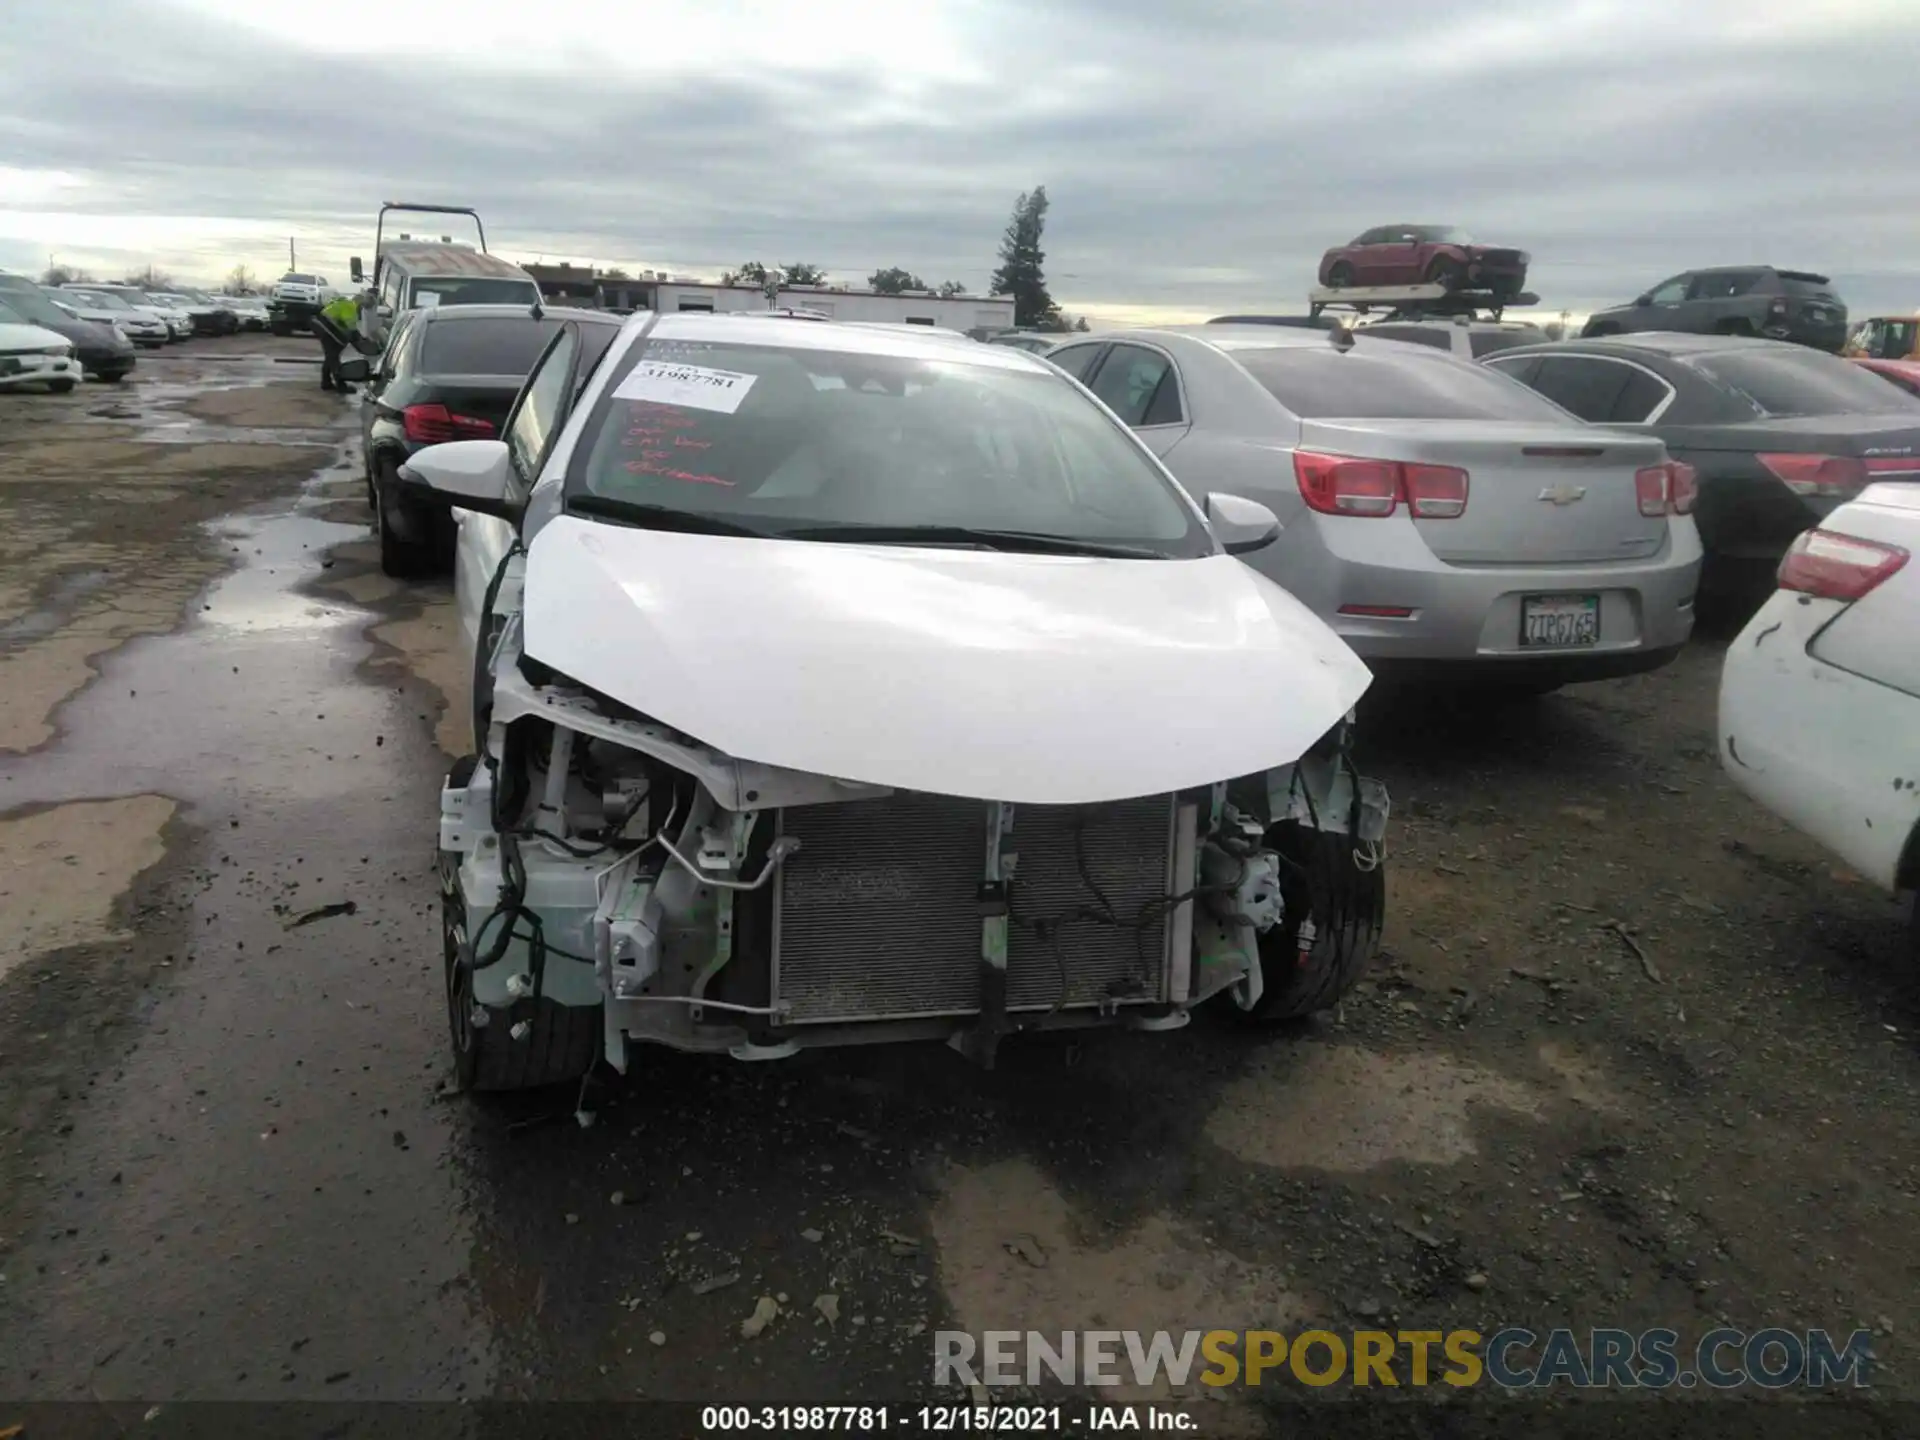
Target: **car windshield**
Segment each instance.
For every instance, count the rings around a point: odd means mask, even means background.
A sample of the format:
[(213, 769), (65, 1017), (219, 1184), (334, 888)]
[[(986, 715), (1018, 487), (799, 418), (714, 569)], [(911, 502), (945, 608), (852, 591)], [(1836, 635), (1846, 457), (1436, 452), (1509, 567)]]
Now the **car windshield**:
[(77, 290), (65, 292), (73, 297), (73, 303), (96, 309), (115, 310), (130, 310), (134, 308), (117, 295), (109, 292), (82, 291)]
[(1304, 418), (1373, 419), (1481, 419), (1568, 423), (1567, 413), (1511, 378), (1419, 347), (1376, 341), (1343, 353), (1331, 347), (1236, 348), (1231, 356), (1291, 413)]
[(308, 286), (316, 285), (318, 281), (316, 276), (310, 274), (290, 272), (281, 277), (280, 284), (294, 284)]
[(887, 533), (919, 529), (1005, 533), (1135, 550), (1149, 556), (1186, 557), (1215, 553), (1210, 535), (1147, 455), (1111, 416), (1061, 375), (1009, 363), (657, 339), (643, 345), (595, 406), (569, 478), (569, 495), (670, 512), (773, 535), (816, 530), (857, 541), (860, 526)]
[(1911, 413), (1917, 408), (1914, 400), (1849, 362), (1811, 350), (1783, 345), (1764, 349), (1720, 352), (1684, 357), (1691, 366), (1750, 400), (1763, 413), (1778, 418), (1864, 413)]
[(419, 369), (425, 374), (525, 376), (562, 322), (558, 317), (535, 322), (523, 314), (511, 317), (443, 319), (426, 327)]
[(28, 324), (32, 323), (23, 315), (6, 304), (4, 299), (0, 299), (0, 323), (13, 324)]
[(412, 281), (411, 302), (414, 306), (439, 304), (446, 305), (537, 303), (541, 297), (537, 286), (533, 281), (501, 278), (421, 277)]
[(10, 283), (0, 278), (0, 298), (10, 308), (29, 322), (42, 325), (71, 323), (71, 317), (62, 312), (40, 289), (21, 283)]

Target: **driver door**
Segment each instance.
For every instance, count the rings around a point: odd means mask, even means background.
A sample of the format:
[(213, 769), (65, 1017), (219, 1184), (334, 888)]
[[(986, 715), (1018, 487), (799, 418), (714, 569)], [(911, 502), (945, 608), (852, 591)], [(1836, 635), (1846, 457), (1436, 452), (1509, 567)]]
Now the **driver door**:
[[(575, 390), (572, 380), (580, 348), (579, 325), (570, 322), (556, 333), (532, 368), (500, 432), (507, 447), (510, 471), (509, 495), (524, 506), (570, 410)], [(455, 609), (470, 653), (481, 645), (482, 612), (492, 579), (519, 536), (519, 522), (455, 508), (454, 513), (459, 532), (455, 552)]]

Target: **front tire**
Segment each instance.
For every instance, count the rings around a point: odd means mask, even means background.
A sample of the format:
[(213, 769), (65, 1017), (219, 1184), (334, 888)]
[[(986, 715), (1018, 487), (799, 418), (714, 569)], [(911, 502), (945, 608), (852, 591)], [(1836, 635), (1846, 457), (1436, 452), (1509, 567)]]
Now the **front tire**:
[(75, 387), (75, 381), (68, 378), (50, 381), (48, 387), (52, 394), (66, 394), (72, 392)]
[[(1284, 870), (1285, 919), (1258, 939), (1263, 991), (1254, 1006), (1237, 1012), (1250, 1023), (1273, 1023), (1298, 1019), (1333, 1007), (1354, 987), (1377, 950), (1385, 914), (1384, 861), (1364, 870), (1353, 856), (1356, 847), (1350, 837), (1287, 825), (1270, 834), (1269, 842), (1293, 863)], [(1311, 918), (1314, 928), (1308, 945), (1301, 947), (1302, 921)]]
[(1328, 276), (1328, 287), (1338, 289), (1352, 288), (1355, 278), (1352, 266), (1344, 261), (1335, 264), (1330, 270)]
[[(522, 1090), (577, 1081), (591, 1070), (603, 1046), (603, 1007), (567, 1007), (547, 999), (517, 1001), (508, 1007), (482, 1006), (474, 999), (466, 905), (458, 877), (458, 855), (443, 852), (439, 867), (441, 886), (444, 985), (454, 1065), (454, 1084), (461, 1092)], [(470, 780), (478, 760), (471, 755), (458, 760), (446, 779), (449, 786), (464, 787)], [(512, 1028), (523, 1021), (530, 1027), (521, 1039), (513, 1039)]]

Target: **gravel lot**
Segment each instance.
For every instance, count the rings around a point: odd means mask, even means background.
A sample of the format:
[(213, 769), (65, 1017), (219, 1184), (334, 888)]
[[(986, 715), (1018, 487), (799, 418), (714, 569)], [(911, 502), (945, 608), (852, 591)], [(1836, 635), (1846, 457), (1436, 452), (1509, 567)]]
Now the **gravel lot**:
[[(1473, 1328), (1789, 1326), (1876, 1330), (1877, 1395), (1915, 1399), (1920, 1031), (1903, 911), (1731, 791), (1715, 760), (1712, 705), (1723, 636), (1704, 636), (1668, 671), (1488, 711), (1403, 694), (1370, 700), (1359, 758), (1393, 790), (1387, 953), (1340, 1013), (1277, 1035), (1206, 1020), (1178, 1033), (1014, 1044), (987, 1074), (943, 1048), (882, 1049), (751, 1067), (661, 1055), (588, 1097), (595, 1124), (575, 1124), (573, 1094), (448, 1101), (431, 858), (452, 663), (446, 587), (387, 582), (372, 561), (351, 404), (318, 392), (306, 342), (241, 336), (144, 359), (124, 389), (0, 399), (0, 1305), (0, 1396), (24, 1399), (696, 1398), (750, 1401), (922, 1395), (934, 1328)], [(1260, 1433), (1270, 1418), (1247, 1397), (1205, 1407), (1211, 1433)], [(764, 1295), (780, 1312), (753, 1340), (739, 1330)]]

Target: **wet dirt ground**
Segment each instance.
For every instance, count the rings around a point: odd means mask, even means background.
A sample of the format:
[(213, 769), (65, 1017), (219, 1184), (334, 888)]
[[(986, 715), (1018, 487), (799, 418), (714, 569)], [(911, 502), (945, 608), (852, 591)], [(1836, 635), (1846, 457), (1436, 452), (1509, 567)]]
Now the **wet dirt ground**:
[[(388, 582), (372, 560), (351, 404), (318, 393), (305, 342), (237, 337), (147, 359), (125, 389), (0, 399), (0, 1306), (0, 1396), (21, 1400), (624, 1398), (842, 1401), (927, 1395), (935, 1328), (1497, 1329), (1506, 1325), (1875, 1330), (1876, 1394), (1914, 1398), (1920, 1311), (1920, 1024), (1901, 910), (1732, 791), (1715, 760), (1712, 703), (1723, 637), (1705, 636), (1666, 671), (1490, 712), (1394, 698), (1372, 706), (1359, 757), (1393, 789), (1387, 945), (1371, 977), (1335, 1016), (1275, 1034), (1205, 1017), (1181, 1033), (1012, 1044), (988, 1074), (941, 1047), (883, 1048), (753, 1066), (647, 1053), (628, 1080), (592, 1087), (583, 1127), (573, 1090), (477, 1103), (448, 1096), (432, 864), (438, 784), (459, 727), (446, 586)], [(1206, 1404), (1207, 1434), (1262, 1433), (1260, 1396)], [(777, 1314), (751, 1339), (740, 1328), (765, 1296)]]

